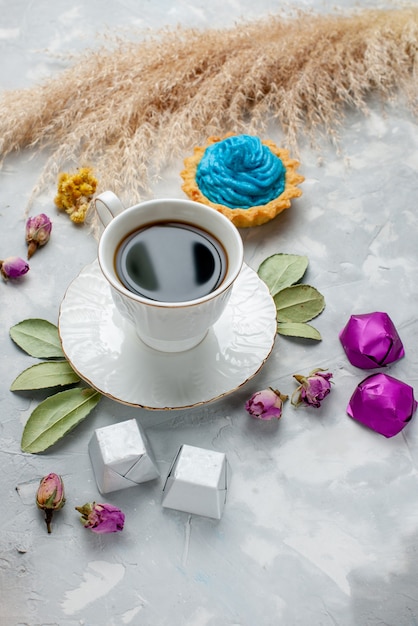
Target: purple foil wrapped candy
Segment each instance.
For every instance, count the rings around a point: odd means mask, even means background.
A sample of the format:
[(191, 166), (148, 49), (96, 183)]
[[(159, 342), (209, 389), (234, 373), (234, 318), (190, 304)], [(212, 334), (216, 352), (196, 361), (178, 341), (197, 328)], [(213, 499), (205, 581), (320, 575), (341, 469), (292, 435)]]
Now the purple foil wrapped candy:
[(352, 315), (344, 328), (339, 335), (340, 340), (351, 364), (362, 369), (374, 369), (395, 362), (404, 356), (404, 346), (391, 319), (385, 312), (375, 312), (367, 314)]
[(414, 397), (413, 388), (406, 384), (392, 377), (382, 373), (377, 373), (369, 376), (358, 385), (351, 398), (347, 408), (347, 412), (349, 416), (388, 438), (392, 437), (400, 432), (411, 419), (417, 407), (417, 403)]

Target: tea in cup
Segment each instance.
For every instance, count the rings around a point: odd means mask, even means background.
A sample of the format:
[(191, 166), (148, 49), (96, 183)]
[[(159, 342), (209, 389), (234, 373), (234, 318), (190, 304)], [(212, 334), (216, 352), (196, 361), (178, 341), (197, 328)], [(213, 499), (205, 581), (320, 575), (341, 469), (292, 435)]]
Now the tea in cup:
[(228, 302), (233, 285), (241, 270), (243, 259), (243, 244), (238, 230), (226, 217), (212, 208), (190, 200), (174, 199), (155, 199), (143, 202), (126, 209), (114, 193), (107, 190), (95, 199), (96, 211), (105, 228), (99, 242), (98, 257), (100, 268), (110, 286), (113, 300), (119, 312), (133, 324), (140, 339), (149, 346), (160, 351), (175, 352), (187, 350), (199, 344), (222, 314)]

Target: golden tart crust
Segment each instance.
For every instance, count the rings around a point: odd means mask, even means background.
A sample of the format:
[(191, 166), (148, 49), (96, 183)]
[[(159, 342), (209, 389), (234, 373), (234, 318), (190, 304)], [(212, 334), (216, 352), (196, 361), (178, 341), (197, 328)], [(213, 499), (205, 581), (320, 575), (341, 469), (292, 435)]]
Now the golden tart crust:
[(278, 147), (272, 140), (263, 140), (261, 143), (268, 147), (274, 155), (280, 158), (285, 169), (285, 187), (283, 192), (276, 198), (266, 204), (251, 207), (246, 209), (240, 208), (230, 208), (224, 205), (213, 203), (202, 193), (196, 181), (196, 173), (198, 165), (204, 154), (207, 147), (234, 135), (232, 132), (222, 137), (216, 136), (208, 137), (206, 145), (195, 147), (193, 155), (184, 158), (184, 168), (180, 174), (183, 180), (182, 189), (190, 199), (211, 206), (231, 220), (236, 227), (243, 228), (261, 225), (271, 220), (284, 210), (291, 206), (291, 200), (302, 195), (302, 191), (296, 186), (306, 180), (296, 170), (300, 163), (296, 160), (290, 158), (288, 150)]

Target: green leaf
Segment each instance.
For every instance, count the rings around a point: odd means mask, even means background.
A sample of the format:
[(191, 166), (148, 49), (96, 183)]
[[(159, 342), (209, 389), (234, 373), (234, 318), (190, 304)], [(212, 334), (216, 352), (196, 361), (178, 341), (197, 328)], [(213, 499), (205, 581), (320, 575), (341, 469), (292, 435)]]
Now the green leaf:
[(300, 284), (288, 287), (282, 290), (274, 296), (277, 312), (277, 322), (306, 322), (312, 319), (321, 313), (325, 306), (324, 296), (315, 288), (309, 285)]
[(308, 257), (282, 253), (278, 253), (271, 256), (264, 260), (259, 267), (258, 272), (259, 277), (265, 282), (269, 289), (272, 296), (276, 295), (279, 291), (294, 284), (302, 278), (308, 266)]
[(31, 356), (39, 358), (65, 358), (59, 337), (57, 326), (45, 320), (39, 319), (27, 319), (10, 328), (10, 335), (13, 341), (22, 349)]
[(323, 340), (318, 330), (312, 326), (308, 324), (304, 323), (298, 323), (286, 322), (284, 323), (277, 323), (277, 332), (282, 335), (289, 336), (305, 338), (319, 341)]
[(67, 361), (49, 361), (34, 365), (23, 371), (13, 382), (9, 390), (14, 391), (44, 389), (59, 386), (64, 386), (79, 382), (80, 378), (74, 371)]
[(100, 393), (92, 389), (79, 387), (60, 392), (46, 399), (37, 406), (28, 419), (23, 432), (21, 443), (21, 447), (24, 452), (37, 453), (42, 452), (54, 444), (82, 421), (98, 403), (102, 397)]

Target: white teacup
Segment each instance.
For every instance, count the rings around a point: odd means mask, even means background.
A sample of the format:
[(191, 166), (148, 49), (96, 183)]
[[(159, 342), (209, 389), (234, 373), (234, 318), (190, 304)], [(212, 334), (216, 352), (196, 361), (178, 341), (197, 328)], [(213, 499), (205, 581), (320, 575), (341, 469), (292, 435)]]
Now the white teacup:
[[(133, 324), (140, 339), (150, 347), (164, 352), (178, 352), (191, 349), (202, 341), (210, 328), (219, 318), (227, 305), (233, 285), (241, 270), (243, 259), (243, 246), (241, 237), (235, 226), (224, 216), (212, 208), (190, 200), (174, 199), (155, 199), (143, 202), (126, 209), (116, 195), (110, 191), (106, 191), (95, 198), (96, 211), (105, 228), (99, 242), (98, 257), (100, 268), (111, 288), (112, 297), (119, 312)], [(182, 301), (164, 301), (150, 298), (134, 291), (123, 284), (116, 268), (116, 254), (121, 245), (131, 234), (151, 225), (164, 224), (168, 222), (191, 226), (214, 237), (226, 254), (223, 280), (211, 291), (196, 298)]]

